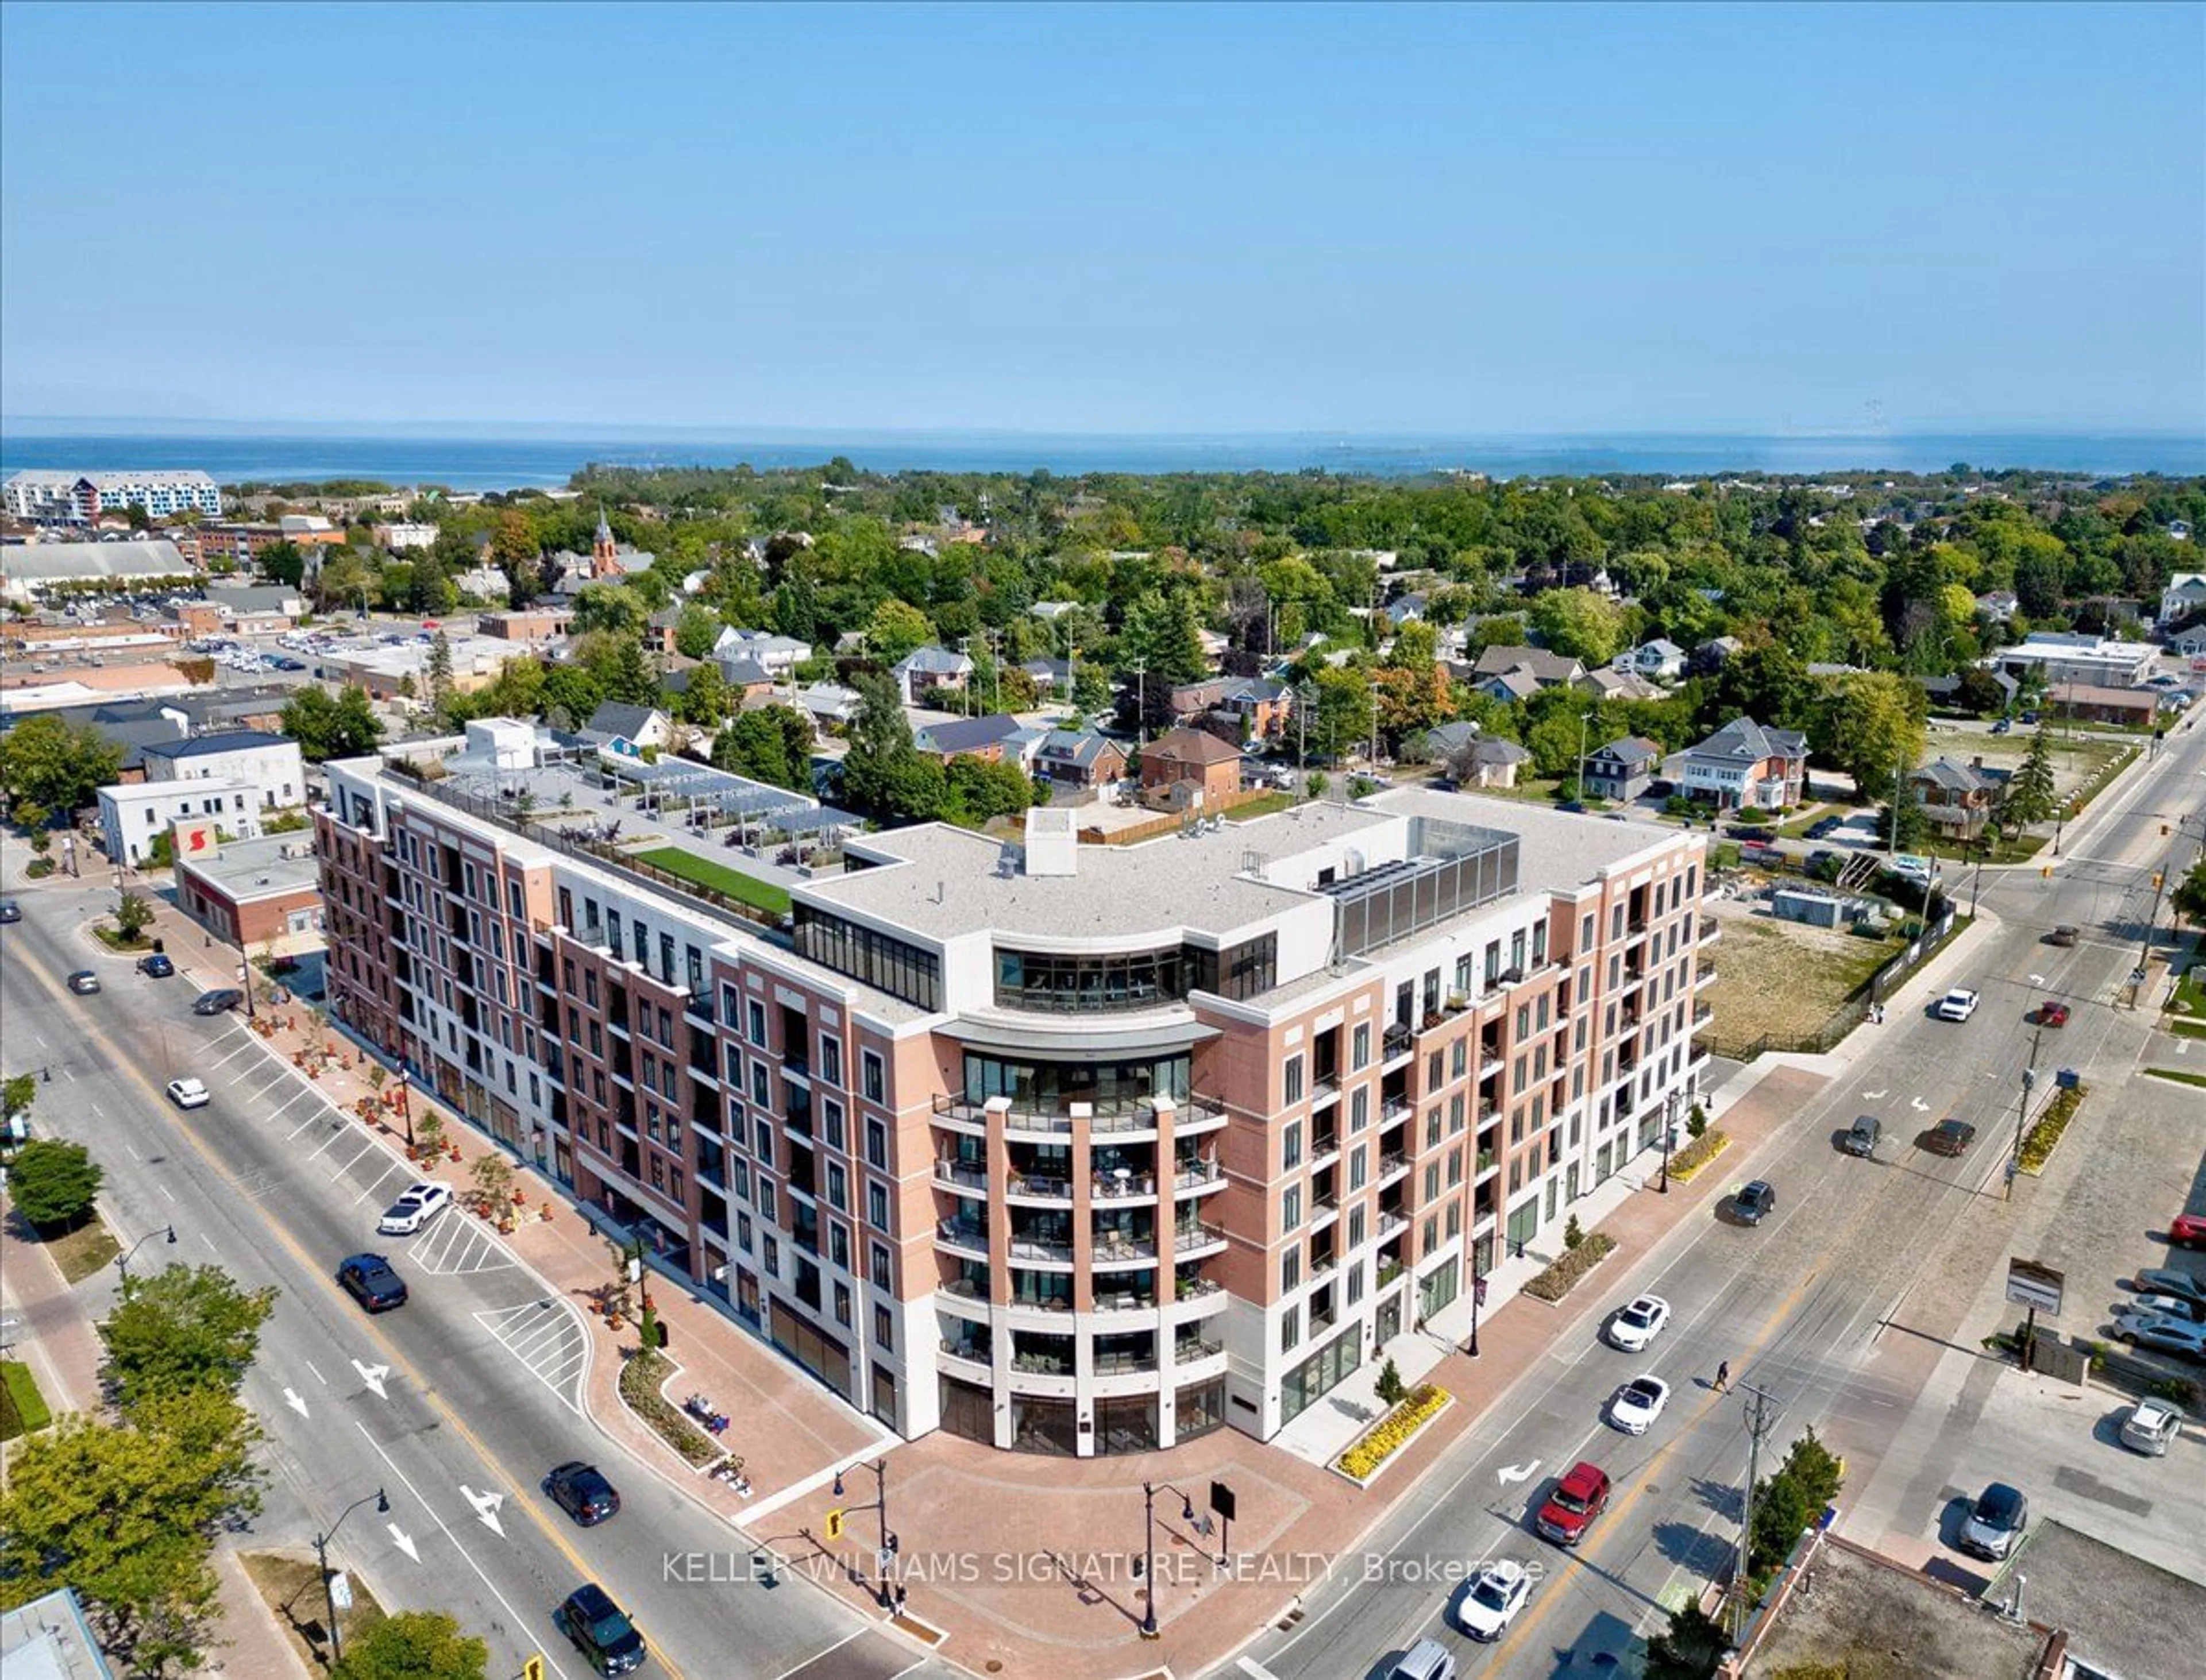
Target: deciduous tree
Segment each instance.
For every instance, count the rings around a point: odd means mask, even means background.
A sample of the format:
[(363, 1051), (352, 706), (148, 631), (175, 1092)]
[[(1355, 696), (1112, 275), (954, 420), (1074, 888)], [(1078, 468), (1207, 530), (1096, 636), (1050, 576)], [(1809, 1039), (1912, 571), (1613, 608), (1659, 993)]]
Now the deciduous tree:
[(1531, 624), (1551, 650), (1580, 659), (1589, 665), (1606, 664), (1623, 648), (1625, 623), (1623, 611), (1618, 604), (1587, 587), (1548, 590), (1532, 603)]
[(176, 1265), (148, 1276), (128, 1278), (118, 1304), (102, 1327), (109, 1374), (116, 1385), (126, 1409), (134, 1411), (148, 1401), (182, 1390), (210, 1385), (236, 1395), (257, 1352), (259, 1332), (272, 1309), (278, 1292), (272, 1287), (245, 1290), (221, 1267)]
[(84, 1145), (41, 1138), (27, 1142), (16, 1154), (9, 1170), (9, 1189), (18, 1213), (33, 1227), (42, 1230), (64, 1229), (74, 1225), (92, 1207), (104, 1174)]
[(486, 1680), (490, 1652), (483, 1640), (463, 1634), (454, 1618), (438, 1612), (408, 1611), (388, 1617), (356, 1638), (331, 1672), (331, 1680)]
[(360, 755), (372, 751), (383, 733), (383, 724), (374, 714), (364, 689), (349, 683), (334, 695), (319, 685), (309, 684), (296, 689), (281, 713), (283, 732), (299, 743), (302, 756), (311, 763)]
[(122, 753), (91, 726), (74, 726), (50, 713), (27, 718), (0, 739), (0, 784), (14, 800), (32, 801), (52, 810), (71, 813), (92, 801), (98, 789), (118, 779)]

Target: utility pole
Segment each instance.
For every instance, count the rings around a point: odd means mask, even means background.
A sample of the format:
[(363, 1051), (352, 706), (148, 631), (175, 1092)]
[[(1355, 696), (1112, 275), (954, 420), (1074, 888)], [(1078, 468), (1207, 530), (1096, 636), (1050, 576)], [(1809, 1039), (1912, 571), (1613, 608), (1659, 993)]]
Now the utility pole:
[(1146, 660), (1136, 662), (1135, 668), (1137, 682), (1137, 745), (1146, 746)]
[(2005, 1176), (2003, 1200), (2011, 1200), (2012, 1185), (2020, 1170), (2020, 1157), (2025, 1135), (2030, 1098), (2036, 1079), (2036, 1063), (2043, 1030), (2042, 1023), (2033, 1032), (2028, 1063), (2021, 1073), (2015, 1134), (2009, 1163)]
[(1899, 835), (1901, 801), (1905, 793), (1905, 763), (1904, 760), (1895, 762), (1893, 806), (1889, 827), (1889, 848), (1890, 860), (1896, 867)]
[(1579, 714), (1580, 738), (1577, 765), (1577, 789), (1575, 796), (1582, 804), (1585, 799), (1584, 774), (1587, 749), (1587, 724), (1593, 713), (1589, 710)]
[(1734, 1576), (1729, 1598), (1731, 1608), (1731, 1636), (1734, 1643), (1743, 1637), (1748, 1604), (1754, 1504), (1761, 1445), (1777, 1422), (1773, 1398), (1765, 1389), (1742, 1382), (1734, 1386), (1748, 1396), (1746, 1425), (1750, 1433), (1750, 1462), (1745, 1489), (1743, 1521), (1735, 1555)]

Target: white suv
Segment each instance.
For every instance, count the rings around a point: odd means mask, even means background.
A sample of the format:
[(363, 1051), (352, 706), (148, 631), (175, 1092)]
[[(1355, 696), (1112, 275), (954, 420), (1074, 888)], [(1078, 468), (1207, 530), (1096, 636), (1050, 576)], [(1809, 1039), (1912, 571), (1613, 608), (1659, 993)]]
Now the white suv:
[(170, 1081), (165, 1088), (170, 1099), (179, 1108), (189, 1110), (206, 1106), (211, 1099), (209, 1090), (201, 1081), (194, 1077), (182, 1077)]
[(1976, 992), (1963, 988), (1956, 988), (1948, 992), (1935, 1006), (1935, 1013), (1940, 1020), (1957, 1022), (1967, 1021), (1977, 1008), (1980, 999)]
[(381, 1218), (377, 1229), (380, 1235), (413, 1235), (420, 1230), (451, 1203), (452, 1194), (449, 1187), (431, 1181), (416, 1183), (403, 1192)]

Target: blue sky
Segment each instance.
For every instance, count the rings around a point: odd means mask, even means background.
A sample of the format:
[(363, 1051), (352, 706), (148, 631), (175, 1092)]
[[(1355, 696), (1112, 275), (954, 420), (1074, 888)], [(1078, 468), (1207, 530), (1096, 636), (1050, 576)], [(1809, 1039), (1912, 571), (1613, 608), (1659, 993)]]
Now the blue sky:
[(743, 427), (943, 427), (1100, 432), (1603, 432), (1860, 425), (1875, 402), (1892, 428), (2206, 428), (2206, 7), (1095, 8), (64, 7), (11, 0), (0, 17), (0, 408), (9, 414)]

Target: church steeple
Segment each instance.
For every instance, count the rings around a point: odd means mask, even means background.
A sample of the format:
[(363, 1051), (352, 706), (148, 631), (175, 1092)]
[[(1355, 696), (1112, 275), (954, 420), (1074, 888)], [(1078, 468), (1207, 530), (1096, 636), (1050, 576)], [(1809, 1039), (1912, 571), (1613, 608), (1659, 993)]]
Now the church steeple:
[(620, 572), (614, 537), (601, 503), (594, 536), (592, 571), (594, 577), (602, 578), (617, 575)]

